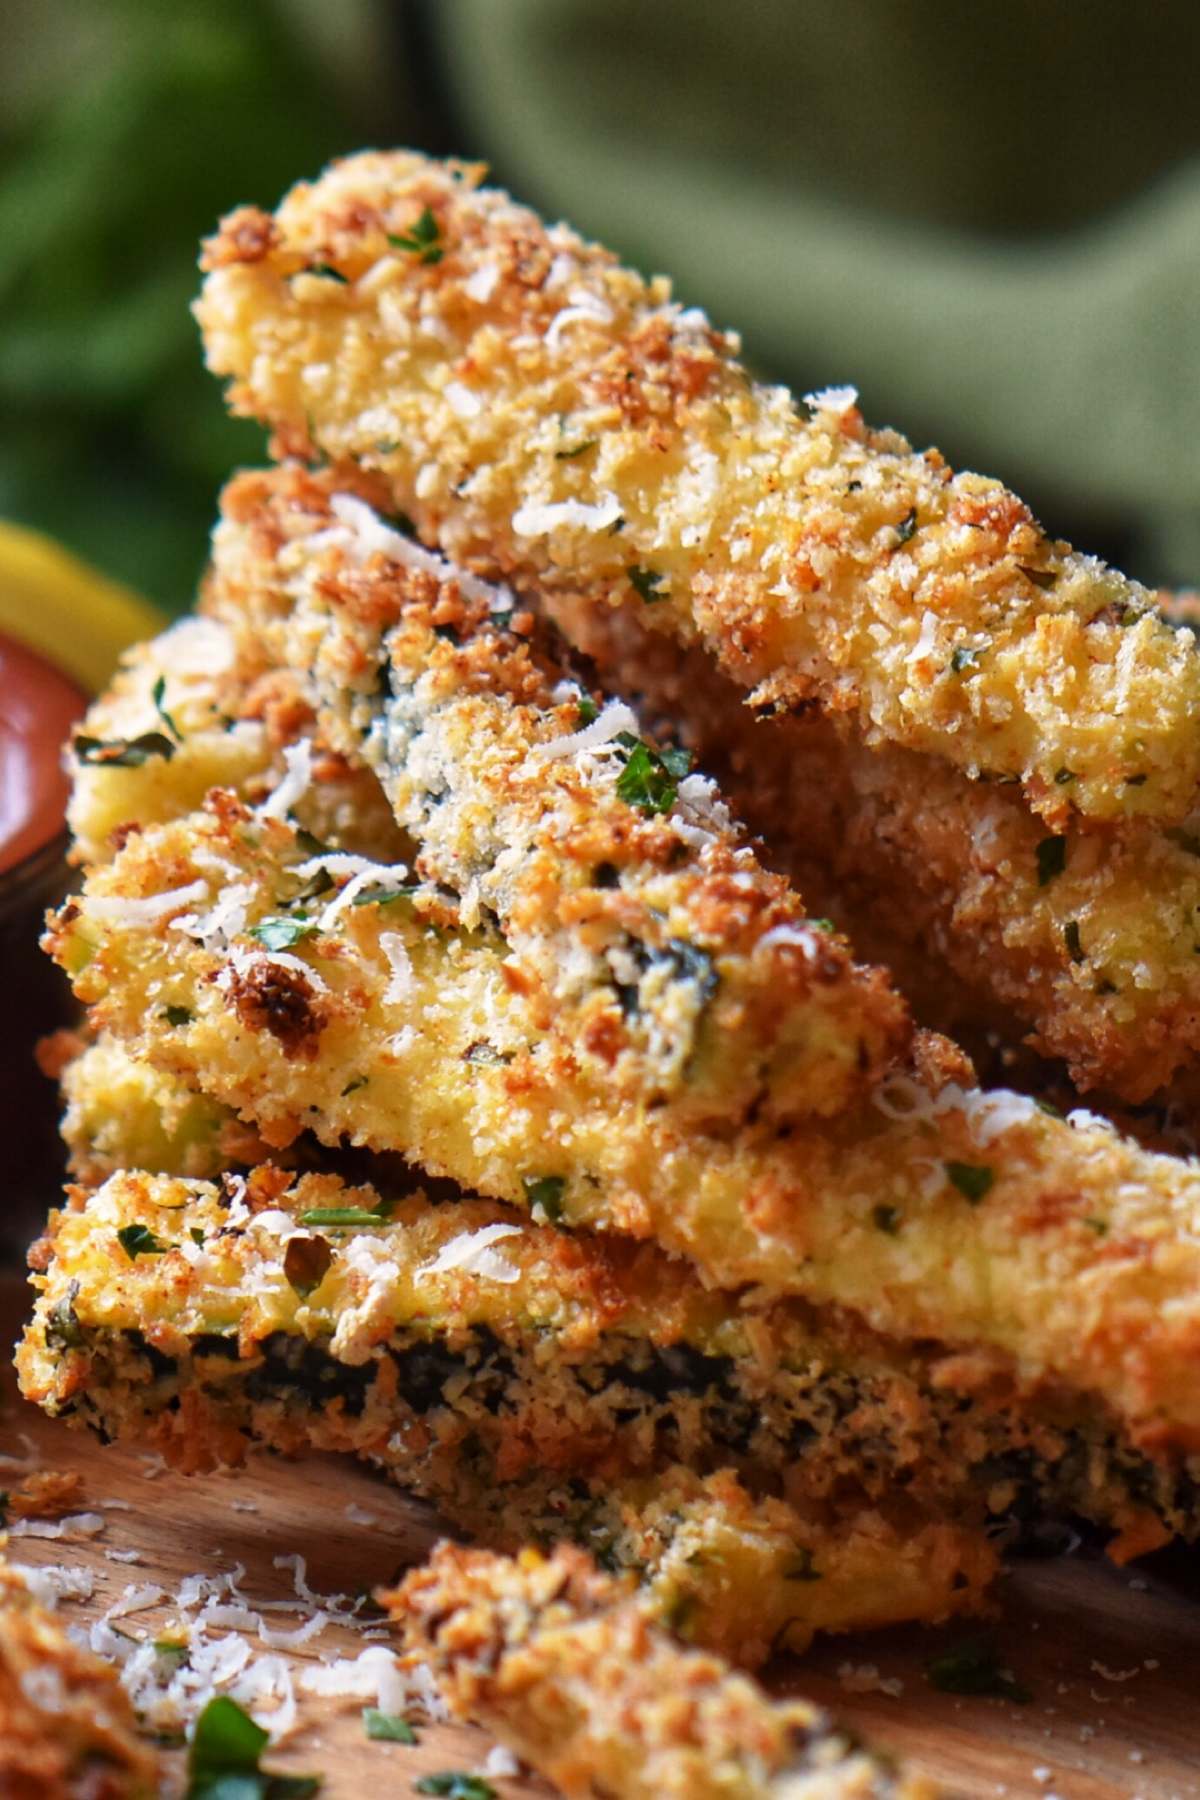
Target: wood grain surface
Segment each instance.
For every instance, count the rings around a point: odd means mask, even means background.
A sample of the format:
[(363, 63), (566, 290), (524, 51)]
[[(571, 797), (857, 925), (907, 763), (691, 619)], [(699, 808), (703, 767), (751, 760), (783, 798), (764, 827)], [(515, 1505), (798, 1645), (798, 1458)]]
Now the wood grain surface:
[[(1174, 1552), (1124, 1572), (1089, 1554), (1017, 1562), (1003, 1582), (1000, 1613), (989, 1630), (1009, 1668), (1033, 1695), (1028, 1704), (936, 1692), (924, 1678), (928, 1658), (972, 1636), (962, 1628), (906, 1629), (823, 1642), (804, 1659), (771, 1670), (771, 1686), (818, 1698), (871, 1741), (902, 1754), (964, 1796), (1088, 1800), (1140, 1795), (1146, 1800), (1200, 1800), (1200, 1557)], [(391, 1579), (438, 1536), (437, 1519), (355, 1464), (320, 1455), (294, 1463), (263, 1455), (240, 1474), (188, 1479), (159, 1471), (132, 1446), (100, 1447), (90, 1436), (50, 1421), (18, 1400), (9, 1371), (0, 1426), (0, 1452), (23, 1455), (22, 1433), (35, 1444), (43, 1466), (82, 1471), (86, 1507), (105, 1512), (101, 1536), (72, 1544), (29, 1536), (13, 1541), (9, 1553), (17, 1562), (87, 1564), (96, 1577), (91, 1601), (63, 1603), (64, 1619), (82, 1621), (98, 1615), (131, 1583), (158, 1582), (170, 1592), (188, 1575), (246, 1565), (243, 1591), (252, 1602), (291, 1594), (291, 1575), (272, 1566), (276, 1554), (298, 1552), (307, 1559), (309, 1584), (320, 1593), (354, 1593)], [(301, 1729), (266, 1761), (282, 1770), (323, 1773), (327, 1800), (410, 1794), (416, 1777), (433, 1770), (480, 1769), (492, 1740), (471, 1728), (419, 1725), (420, 1743), (414, 1748), (365, 1740), (361, 1700), (304, 1699)], [(298, 1666), (334, 1652), (356, 1654), (363, 1642), (339, 1626), (291, 1655)], [(23, 1303), (20, 1282), (8, 1279), (0, 1288), (5, 1343), (15, 1336)], [(503, 1800), (551, 1793), (535, 1778), (495, 1780)], [(124, 1629), (151, 1632), (170, 1615), (160, 1607), (121, 1620)], [(902, 1684), (899, 1694), (872, 1686), (878, 1680)], [(137, 1552), (138, 1563), (110, 1558), (113, 1553)]]

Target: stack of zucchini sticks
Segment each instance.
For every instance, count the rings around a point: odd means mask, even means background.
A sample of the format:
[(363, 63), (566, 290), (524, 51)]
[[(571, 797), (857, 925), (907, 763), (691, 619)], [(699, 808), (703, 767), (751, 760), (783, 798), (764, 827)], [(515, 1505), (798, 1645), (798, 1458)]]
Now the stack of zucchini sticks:
[[(139, 1439), (192, 1473), (239, 1462), (252, 1445), (343, 1450), (432, 1502), (477, 1548), (446, 1548), (388, 1599), (413, 1655), (430, 1661), (449, 1696), (572, 1794), (919, 1794), (806, 1706), (771, 1703), (743, 1672), (824, 1632), (979, 1610), (1006, 1521), (1073, 1514), (1104, 1530), (1118, 1559), (1200, 1532), (1200, 1168), (1115, 1128), (1114, 1104), (1163, 1120), (1186, 1104), (1200, 1028), (1199, 660), (1193, 634), (1124, 577), (1048, 538), (1012, 493), (867, 427), (848, 388), (797, 399), (750, 378), (731, 338), (564, 227), (548, 228), (467, 166), (371, 152), (291, 191), (275, 215), (241, 208), (206, 247), (198, 321), (233, 408), (269, 425), (276, 465), (227, 484), (197, 613), (132, 655), (74, 744), (71, 822), (84, 880), (44, 940), (87, 1009), (87, 1036), (61, 1050), (65, 1132), (76, 1180), (32, 1255), (39, 1302), (18, 1357), (25, 1394), (105, 1437)], [(1053, 1061), (1031, 1094), (979, 1083), (969, 1052), (936, 1028), (961, 1022), (966, 1043)], [(895, 971), (855, 960), (852, 935)], [(1072, 1081), (1068, 1116), (1043, 1096)]]

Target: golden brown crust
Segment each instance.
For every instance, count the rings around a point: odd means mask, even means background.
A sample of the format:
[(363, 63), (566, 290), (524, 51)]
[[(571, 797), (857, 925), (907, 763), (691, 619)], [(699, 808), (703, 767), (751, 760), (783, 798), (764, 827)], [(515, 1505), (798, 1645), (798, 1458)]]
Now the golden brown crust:
[[(275, 240), (245, 261), (241, 214), (209, 246), (212, 269), (197, 307), (211, 368), (230, 377), (233, 408), (269, 422), (284, 453), (318, 449), (383, 474), (424, 535), (464, 563), (610, 603), (642, 590), (656, 626), (703, 638), (736, 680), (782, 706), (813, 702), (856, 722), (868, 739), (931, 752), (973, 775), (988, 770), (1021, 779), (1031, 806), (1060, 826), (1074, 809), (1093, 820), (1182, 819), (1193, 806), (1200, 772), (1200, 664), (1192, 632), (1169, 629), (1144, 589), (1046, 537), (1023, 503), (993, 480), (951, 472), (936, 451), (916, 456), (895, 433), (868, 431), (850, 389), (817, 397), (801, 411), (785, 392), (755, 386), (736, 359), (737, 342), (672, 304), (666, 281), (644, 282), (602, 251), (479, 184), (479, 173), (400, 152), (360, 154), (292, 190), (274, 217)], [(431, 255), (402, 243), (428, 208)]]
[(158, 1759), (137, 1737), (133, 1710), (112, 1667), (74, 1644), (55, 1619), (34, 1601), (19, 1573), (0, 1562), (0, 1791), (11, 1800), (147, 1800), (160, 1792)]
[(395, 1591), (380, 1597), (401, 1627), (412, 1657), (430, 1663), (452, 1713), (480, 1721), (569, 1796), (612, 1795), (624, 1800), (760, 1800), (884, 1796), (920, 1800), (933, 1795), (928, 1784), (854, 1746), (822, 1712), (804, 1700), (775, 1701), (713, 1656), (681, 1647), (656, 1626), (653, 1608), (572, 1548), (560, 1547), (548, 1559), (530, 1550), (511, 1560), (445, 1543)]

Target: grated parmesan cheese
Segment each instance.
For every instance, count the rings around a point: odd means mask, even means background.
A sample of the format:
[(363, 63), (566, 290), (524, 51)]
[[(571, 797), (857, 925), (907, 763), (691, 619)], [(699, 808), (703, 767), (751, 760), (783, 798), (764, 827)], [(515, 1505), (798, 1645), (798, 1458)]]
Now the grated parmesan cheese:
[(511, 523), (514, 531), (520, 536), (531, 537), (549, 535), (561, 528), (598, 532), (609, 529), (622, 517), (620, 505), (615, 496), (610, 494), (604, 500), (590, 505), (575, 499), (541, 504), (527, 502), (513, 514)]
[(256, 809), (257, 817), (283, 819), (307, 792), (312, 780), (312, 746), (309, 739), (302, 738), (284, 747), (285, 774), (275, 789)]
[(624, 730), (637, 734), (638, 721), (631, 708), (622, 701), (610, 701), (593, 721), (575, 733), (560, 735), (537, 744), (529, 752), (530, 758), (537, 761), (559, 759), (598, 748), (612, 741)]
[(418, 1277), (458, 1270), (487, 1279), (510, 1284), (519, 1280), (519, 1269), (490, 1247), (501, 1239), (522, 1235), (519, 1226), (494, 1222), (474, 1232), (461, 1233), (443, 1245), (436, 1258), (417, 1273)]
[(87, 896), (84, 902), (90, 915), (98, 919), (135, 922), (153, 921), (208, 897), (208, 885), (202, 879), (198, 879), (185, 886), (156, 895), (132, 898), (120, 896)]
[(398, 933), (386, 932), (380, 934), (379, 942), (388, 961), (391, 973), (383, 998), (385, 1004), (401, 1004), (409, 998), (413, 989), (414, 973), (410, 955), (404, 940)]

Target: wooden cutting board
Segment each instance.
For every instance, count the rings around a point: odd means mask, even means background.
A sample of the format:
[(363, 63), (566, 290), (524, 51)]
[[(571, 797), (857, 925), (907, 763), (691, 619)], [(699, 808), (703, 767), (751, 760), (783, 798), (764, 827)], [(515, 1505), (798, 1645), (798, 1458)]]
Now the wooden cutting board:
[[(1002, 1660), (1033, 1694), (1028, 1704), (937, 1693), (924, 1678), (927, 1659), (971, 1635), (962, 1628), (910, 1629), (825, 1641), (803, 1659), (772, 1670), (772, 1687), (812, 1695), (872, 1742), (901, 1754), (963, 1796), (1085, 1800), (1141, 1795), (1146, 1800), (1200, 1800), (1200, 1556), (1173, 1553), (1131, 1572), (1084, 1555), (1016, 1564), (1003, 1583), (1003, 1609), (994, 1630)], [(135, 1448), (99, 1446), (90, 1436), (45, 1419), (17, 1397), (9, 1369), (0, 1426), (0, 1452), (21, 1456), (31, 1438), (43, 1466), (81, 1470), (87, 1508), (104, 1512), (105, 1528), (97, 1538), (69, 1543), (26, 1536), (9, 1547), (13, 1561), (86, 1565), (95, 1573), (93, 1599), (63, 1604), (64, 1619), (82, 1621), (99, 1615), (132, 1583), (157, 1583), (172, 1593), (186, 1576), (246, 1565), (242, 1591), (253, 1601), (291, 1595), (292, 1575), (272, 1566), (276, 1554), (298, 1552), (306, 1558), (309, 1586), (321, 1593), (353, 1593), (389, 1580), (425, 1552), (438, 1533), (433, 1516), (354, 1464), (323, 1455), (295, 1463), (264, 1456), (239, 1475), (189, 1479), (158, 1471)], [(280, 1770), (323, 1773), (327, 1800), (410, 1794), (416, 1777), (434, 1770), (479, 1770), (492, 1742), (483, 1732), (448, 1726), (422, 1726), (416, 1748), (366, 1741), (361, 1720), (362, 1700), (303, 1700), (301, 1730), (266, 1761)], [(300, 1667), (331, 1651), (357, 1655), (363, 1642), (339, 1626), (291, 1656)], [(19, 1281), (0, 1282), (0, 1310), (6, 1343), (16, 1334), (23, 1302)], [(532, 1778), (495, 1781), (505, 1800), (551, 1793)], [(121, 1619), (123, 1629), (151, 1632), (168, 1614), (160, 1607)], [(899, 1694), (874, 1687), (877, 1679), (903, 1685)], [(113, 1553), (137, 1552), (138, 1562), (111, 1559)]]

